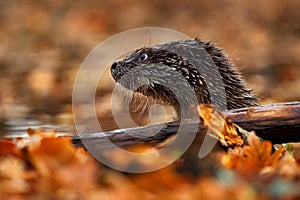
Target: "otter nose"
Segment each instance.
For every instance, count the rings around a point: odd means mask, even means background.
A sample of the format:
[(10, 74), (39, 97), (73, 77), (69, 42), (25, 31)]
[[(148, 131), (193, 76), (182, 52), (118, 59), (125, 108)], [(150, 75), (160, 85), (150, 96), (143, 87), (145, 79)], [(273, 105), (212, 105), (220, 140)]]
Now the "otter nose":
[(122, 67), (120, 63), (121, 62), (115, 61), (117, 62), (114, 62), (111, 66), (110, 70), (112, 75), (114, 79), (117, 79), (120, 75), (121, 67)]
[(119, 64), (118, 62), (114, 62), (111, 66), (111, 70), (115, 70)]
[(116, 70), (117, 72), (120, 67), (120, 65), (118, 61), (114, 62), (111, 66), (111, 73), (113, 76), (116, 72)]

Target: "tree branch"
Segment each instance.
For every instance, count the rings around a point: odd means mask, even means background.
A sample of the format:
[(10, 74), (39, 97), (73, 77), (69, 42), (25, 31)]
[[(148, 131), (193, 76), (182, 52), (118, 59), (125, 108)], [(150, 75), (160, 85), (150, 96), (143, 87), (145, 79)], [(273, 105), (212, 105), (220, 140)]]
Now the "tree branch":
[[(254, 130), (259, 137), (265, 140), (269, 140), (275, 143), (300, 142), (300, 102), (288, 102), (290, 103), (273, 104), (262, 106), (247, 108), (232, 110), (225, 113), (226, 117), (230, 119), (236, 124), (246, 130), (250, 131)], [(100, 148), (107, 148), (112, 147), (111, 143), (106, 141), (108, 137), (116, 146), (126, 146), (136, 144), (145, 143), (154, 145), (165, 140), (171, 136), (176, 134), (180, 123), (178, 122), (170, 122), (170, 123), (154, 125), (149, 126), (115, 130), (113, 131), (82, 135), (76, 135), (72, 136), (73, 144), (78, 147), (84, 146), (81, 139), (84, 139), (84, 141), (93, 143)], [(199, 124), (195, 121), (188, 121), (188, 120), (181, 123), (181, 127), (187, 134), (195, 129), (192, 128), (198, 125), (197, 137), (204, 137), (206, 133), (206, 129), (203, 125)], [(153, 131), (161, 128), (154, 136)], [(142, 135), (146, 136), (151, 135), (148, 137), (139, 137)]]

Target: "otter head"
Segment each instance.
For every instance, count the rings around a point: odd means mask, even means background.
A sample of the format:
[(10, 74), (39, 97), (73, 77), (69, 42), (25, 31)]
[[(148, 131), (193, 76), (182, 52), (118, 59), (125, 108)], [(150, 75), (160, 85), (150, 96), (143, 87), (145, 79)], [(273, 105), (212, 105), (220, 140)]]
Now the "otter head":
[[(114, 62), (111, 67), (111, 73), (116, 82), (120, 82), (121, 77), (129, 71), (139, 66), (144, 66), (148, 64), (150, 65), (153, 64), (160, 64), (165, 65), (176, 70), (177, 66), (182, 64), (183, 60), (182, 57), (179, 56), (175, 53), (162, 49), (153, 47), (153, 48), (149, 47), (145, 47), (140, 49), (139, 49), (124, 58), (124, 59)], [(151, 76), (151, 74), (148, 75)]]
[[(199, 88), (206, 88), (204, 81), (197, 70), (185, 59), (180, 55), (172, 51), (168, 50), (173, 48), (166, 48), (166, 44), (177, 44), (174, 42), (172, 43), (167, 43), (163, 45), (159, 45), (152, 47), (145, 47), (137, 50), (124, 58), (113, 63), (111, 67), (111, 74), (115, 81), (123, 87), (135, 92), (140, 93), (155, 100), (158, 103), (166, 105), (171, 105), (175, 110), (179, 119), (182, 113), (181, 110), (190, 110), (191, 105), (195, 105), (199, 103), (197, 92), (199, 92)], [(184, 47), (181, 43), (178, 47)], [(207, 103), (209, 102), (209, 98), (207, 98)], [(207, 92), (202, 94), (208, 94)]]

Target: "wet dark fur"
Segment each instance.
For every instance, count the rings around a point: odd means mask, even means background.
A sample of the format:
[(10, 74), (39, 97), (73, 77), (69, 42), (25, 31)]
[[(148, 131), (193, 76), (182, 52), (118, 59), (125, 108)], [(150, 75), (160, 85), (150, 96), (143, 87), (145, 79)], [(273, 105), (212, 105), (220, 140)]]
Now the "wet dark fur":
[[(217, 47), (212, 43), (196, 39), (194, 40), (189, 40), (173, 41), (151, 47), (145, 47), (137, 50), (125, 58), (114, 63), (111, 68), (111, 72), (114, 79), (125, 88), (141, 93), (146, 96), (151, 97), (156, 100), (173, 106), (179, 115), (183, 109), (190, 109), (194, 101), (189, 100), (192, 98), (187, 90), (192, 89), (196, 95), (197, 103), (211, 103), (211, 93), (217, 94), (217, 97), (221, 99), (224, 104), (226, 109), (233, 109), (254, 106), (258, 105), (256, 96), (251, 94), (251, 90), (246, 85), (240, 73), (227, 56)], [(221, 86), (215, 84), (214, 82), (208, 83), (208, 78), (215, 72), (210, 62), (210, 58), (217, 67), (218, 72), (221, 76), (222, 81), (226, 94), (222, 95)], [(203, 63), (198, 71), (192, 63), (192, 60), (200, 55), (207, 61)], [(176, 52), (183, 52), (186, 51), (191, 51), (186, 54), (190, 59), (186, 59)], [(203, 49), (203, 52), (199, 51), (199, 55), (193, 55), (193, 49)], [(141, 86), (136, 87), (141, 81), (145, 82)], [(145, 60), (141, 59), (146, 53), (147, 57)], [(188, 118), (188, 113), (183, 116)], [(208, 84), (212, 85), (209, 90)]]

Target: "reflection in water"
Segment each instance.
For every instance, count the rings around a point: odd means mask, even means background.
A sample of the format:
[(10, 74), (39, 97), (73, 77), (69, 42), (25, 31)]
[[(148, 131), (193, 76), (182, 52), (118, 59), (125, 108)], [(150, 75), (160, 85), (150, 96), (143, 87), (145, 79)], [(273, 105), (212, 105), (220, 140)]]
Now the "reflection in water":
[(28, 128), (35, 129), (40, 129), (47, 132), (48, 131), (54, 131), (54, 129), (57, 133), (57, 135), (67, 135), (74, 134), (75, 132), (73, 127), (72, 126), (64, 125), (46, 124), (41, 121), (37, 120), (29, 119), (11, 119), (9, 120), (0, 122), (0, 135), (7, 138), (16, 138), (20, 137), (24, 138), (28, 137), (27, 130)]

